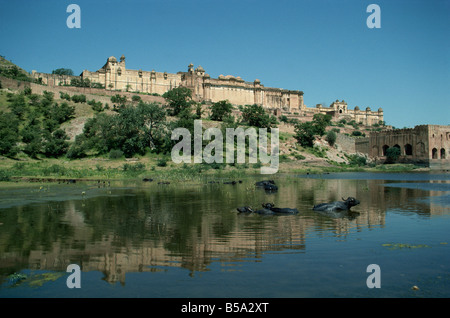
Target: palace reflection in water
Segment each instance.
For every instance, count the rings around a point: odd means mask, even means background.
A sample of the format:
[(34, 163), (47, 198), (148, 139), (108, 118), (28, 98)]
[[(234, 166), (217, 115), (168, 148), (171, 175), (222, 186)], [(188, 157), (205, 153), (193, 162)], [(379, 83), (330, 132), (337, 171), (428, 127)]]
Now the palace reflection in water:
[[(74, 193), (87, 192), (85, 197), (63, 199), (67, 192), (62, 193), (59, 200), (44, 200), (23, 205), (17, 204), (0, 209), (0, 270), (2, 280), (10, 274), (25, 269), (65, 271), (69, 264), (79, 264), (83, 272), (100, 271), (108, 282), (125, 284), (125, 274), (133, 272), (169, 271), (172, 266), (188, 269), (191, 275), (199, 271), (208, 271), (211, 264), (217, 262), (223, 264), (223, 270), (233, 270), (232, 266), (227, 266), (230, 262), (259, 261), (267, 251), (276, 251), (294, 253), (307, 253), (308, 241), (310, 237), (331, 236), (344, 240), (354, 232), (365, 231), (385, 226), (387, 212), (391, 210), (411, 211), (425, 217), (448, 213), (448, 206), (432, 197), (441, 197), (443, 193), (438, 184), (448, 187), (447, 181), (426, 181), (425, 185), (432, 185), (428, 190), (413, 183), (409, 186), (396, 181), (295, 177), (275, 178), (280, 190), (275, 193), (267, 193), (254, 187), (255, 179), (246, 179), (235, 185), (216, 183), (158, 185), (154, 183), (122, 184), (114, 185), (109, 188), (98, 188), (92, 183), (69, 185)], [(362, 203), (352, 209), (354, 213), (340, 217), (332, 217), (318, 214), (311, 209), (314, 204), (338, 200), (351, 196), (357, 198)], [(296, 208), (301, 212), (297, 215), (275, 216), (248, 215), (238, 214), (235, 207), (247, 205), (257, 208), (264, 202), (273, 202), (276, 206)], [(48, 193), (58, 193), (60, 185), (48, 185)], [(23, 192), (30, 194), (29, 188)]]

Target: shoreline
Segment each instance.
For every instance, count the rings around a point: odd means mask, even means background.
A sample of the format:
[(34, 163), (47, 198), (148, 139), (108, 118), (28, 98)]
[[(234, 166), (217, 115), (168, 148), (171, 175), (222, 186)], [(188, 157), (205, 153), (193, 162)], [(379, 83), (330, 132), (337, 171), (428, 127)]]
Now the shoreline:
[(192, 181), (211, 178), (220, 179), (235, 179), (258, 175), (262, 178), (267, 179), (283, 175), (298, 174), (315, 174), (349, 172), (430, 172), (429, 168), (408, 164), (391, 164), (387, 165), (355, 166), (331, 164), (325, 161), (292, 161), (280, 162), (278, 172), (274, 174), (260, 174), (260, 164), (237, 164), (233, 165), (221, 164), (177, 164), (168, 161), (163, 164), (159, 163), (160, 158), (155, 156), (144, 156), (140, 158), (125, 159), (87, 158), (74, 160), (58, 159), (35, 160), (31, 159), (23, 160), (15, 160), (3, 157), (0, 161), (0, 182), (7, 184), (9, 183), (26, 182), (32, 183), (37, 182), (64, 182), (73, 183), (77, 181), (111, 181), (152, 179), (156, 181)]

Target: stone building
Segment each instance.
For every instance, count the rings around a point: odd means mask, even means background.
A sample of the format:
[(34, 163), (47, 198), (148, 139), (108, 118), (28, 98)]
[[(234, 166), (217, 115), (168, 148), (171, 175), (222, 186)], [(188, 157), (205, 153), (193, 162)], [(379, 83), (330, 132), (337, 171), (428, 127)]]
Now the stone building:
[(341, 101), (337, 100), (328, 107), (324, 107), (323, 105), (319, 104), (316, 105), (317, 112), (331, 115), (335, 121), (343, 119), (349, 121), (353, 120), (357, 123), (361, 123), (364, 125), (370, 126), (384, 121), (384, 116), (383, 109), (379, 107), (377, 111), (372, 111), (370, 107), (368, 107), (364, 110), (360, 110), (359, 106), (355, 106), (353, 110), (348, 108), (348, 104), (343, 100)]
[(126, 69), (125, 55), (122, 55), (118, 61), (113, 55), (107, 59), (105, 64), (98, 70), (94, 72), (84, 70), (79, 77), (57, 75), (33, 72), (32, 76), (45, 84), (54, 86), (61, 85), (68, 85), (72, 78), (88, 79), (91, 83), (95, 83), (109, 91), (118, 91), (161, 95), (174, 88), (182, 86), (191, 89), (193, 99), (200, 102), (202, 101), (214, 103), (223, 100), (227, 100), (234, 105), (244, 105), (257, 104), (279, 115), (283, 113), (294, 116), (298, 115), (299, 119), (310, 120), (314, 114), (321, 113), (332, 115), (333, 120), (346, 119), (367, 125), (372, 125), (383, 120), (383, 111), (380, 107), (377, 111), (372, 111), (369, 106), (363, 112), (357, 105), (353, 110), (349, 109), (346, 102), (337, 100), (327, 107), (318, 104), (316, 108), (305, 106), (303, 96), (304, 91), (265, 87), (258, 78), (251, 82), (245, 81), (240, 76), (224, 75), (213, 78), (200, 66), (194, 68), (194, 64), (189, 64), (187, 71), (174, 73)]
[(217, 78), (211, 78), (205, 71), (201, 65), (196, 68), (190, 63), (186, 72), (171, 73), (163, 72), (136, 70), (126, 69), (125, 58), (123, 54), (119, 61), (113, 56), (109, 57), (104, 66), (94, 73), (86, 70), (80, 76), (84, 79), (88, 79), (93, 83), (100, 83), (107, 89), (114, 90), (140, 92), (139, 93), (157, 94), (161, 95), (174, 88), (182, 86), (191, 89), (194, 100), (199, 101), (217, 102), (223, 100), (228, 100), (235, 105), (258, 104), (270, 109), (274, 109), (283, 108), (287, 110), (295, 110), (303, 107), (303, 92), (276, 88), (272, 88), (264, 87), (258, 79), (252, 82), (246, 82), (242, 78), (229, 75), (225, 76), (221, 75)]
[(371, 132), (369, 137), (361, 140), (356, 146), (358, 152), (367, 153), (372, 159), (383, 161), (386, 157), (386, 152), (388, 148), (393, 147), (399, 148), (400, 152), (399, 162), (406, 162), (422, 164), (434, 168), (450, 169), (450, 163), (449, 155), (450, 147), (450, 126), (436, 125), (420, 125), (413, 128), (388, 130), (376, 132)]

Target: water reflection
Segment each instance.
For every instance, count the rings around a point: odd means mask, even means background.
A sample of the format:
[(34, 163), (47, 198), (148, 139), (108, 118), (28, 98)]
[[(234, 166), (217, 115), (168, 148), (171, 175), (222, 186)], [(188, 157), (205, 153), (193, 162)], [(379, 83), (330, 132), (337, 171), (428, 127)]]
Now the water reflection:
[[(288, 176), (275, 179), (280, 188), (277, 192), (269, 194), (254, 186), (256, 178), (248, 178), (235, 185), (218, 183), (182, 184), (159, 185), (155, 183), (117, 183), (107, 187), (99, 187), (89, 182), (72, 185), (47, 185), (47, 192), (37, 191), (42, 185), (6, 190), (1, 193), (3, 206), (0, 210), (0, 271), (2, 279), (12, 273), (27, 269), (65, 271), (69, 264), (78, 263), (84, 271), (102, 271), (107, 282), (125, 284), (125, 274), (132, 272), (152, 272), (177, 267), (188, 269), (191, 274), (200, 271), (208, 271), (212, 262), (243, 262), (260, 260), (264, 254), (273, 252), (294, 253), (307, 253), (309, 238), (334, 235), (343, 241), (354, 232), (369, 231), (374, 228), (385, 227), (387, 210), (412, 212), (425, 217), (449, 213), (448, 196), (442, 195), (449, 191), (447, 176), (442, 176), (441, 181), (420, 179), (420, 184), (383, 178), (335, 178), (331, 176)], [(353, 213), (338, 215), (326, 215), (312, 211), (312, 206), (317, 203), (336, 201), (349, 196), (357, 198), (362, 203), (352, 209)], [(281, 207), (298, 208), (299, 215), (265, 216), (253, 214), (238, 214), (235, 207), (247, 205), (257, 208), (264, 202), (272, 202)], [(26, 199), (27, 204), (19, 204), (21, 196)], [(16, 200), (3, 200), (14, 196)]]

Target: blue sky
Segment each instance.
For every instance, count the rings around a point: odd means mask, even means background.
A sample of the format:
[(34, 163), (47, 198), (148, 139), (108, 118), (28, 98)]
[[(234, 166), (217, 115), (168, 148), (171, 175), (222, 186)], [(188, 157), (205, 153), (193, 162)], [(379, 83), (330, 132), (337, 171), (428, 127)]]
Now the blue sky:
[[(304, 103), (311, 108), (320, 103), (330, 104), (337, 99), (347, 101), (350, 108), (383, 108), (386, 122), (398, 128), (411, 127), (421, 124), (450, 125), (450, 0), (369, 0), (279, 0), (275, 1), (255, 0), (183, 0), (71, 1), (0, 0), (0, 54), (28, 71), (50, 72), (59, 67), (71, 68), (77, 75), (84, 70), (97, 71), (109, 56), (126, 56), (127, 68), (173, 72), (186, 71), (189, 63), (202, 66), (214, 78), (221, 74), (240, 76), (249, 82), (257, 78), (266, 86), (304, 91)], [(81, 7), (81, 29), (68, 29), (66, 7), (73, 2)], [(381, 7), (381, 29), (368, 29), (366, 7), (373, 2)]]

